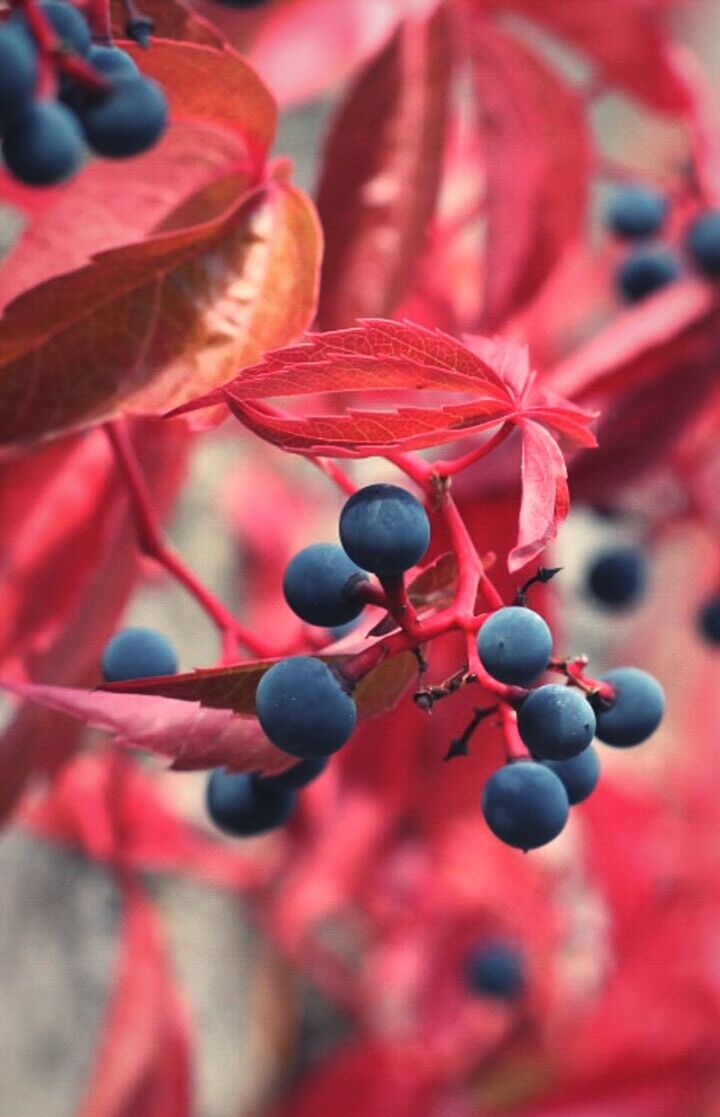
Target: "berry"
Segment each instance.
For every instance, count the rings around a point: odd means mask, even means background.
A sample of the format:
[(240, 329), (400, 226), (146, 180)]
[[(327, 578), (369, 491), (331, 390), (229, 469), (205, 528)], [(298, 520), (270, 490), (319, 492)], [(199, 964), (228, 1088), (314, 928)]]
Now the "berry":
[(658, 232), (665, 219), (667, 208), (667, 198), (663, 193), (650, 187), (642, 185), (631, 185), (625, 187), (614, 196), (607, 210), (606, 219), (607, 226), (617, 235), (627, 238), (643, 237)]
[(615, 690), (615, 695), (610, 704), (597, 697), (594, 702), (597, 721), (596, 735), (602, 742), (618, 747), (629, 747), (641, 743), (655, 731), (663, 717), (665, 705), (664, 693), (659, 683), (649, 674), (632, 666), (613, 669), (601, 676), (601, 681), (609, 682)]
[(508, 684), (526, 686), (536, 681), (546, 669), (552, 652), (552, 635), (548, 626), (539, 614), (528, 608), (517, 606), (508, 606), (497, 610), (485, 621), (478, 634), (477, 643), (480, 660), (485, 668), (495, 679)]
[(304, 787), (316, 779), (324, 770), (329, 762), (329, 757), (319, 757), (302, 760), (286, 771), (278, 775), (270, 777), (257, 777), (262, 783), (274, 788), (284, 788), (290, 790), (297, 790)]
[(360, 621), (360, 617), (358, 617), (342, 625), (332, 626), (329, 630), (329, 634), (333, 641), (338, 641), (357, 628)]
[(597, 785), (600, 774), (600, 767), (598, 753), (591, 744), (577, 756), (564, 760), (543, 760), (542, 764), (555, 773), (562, 782), (567, 794), (570, 805), (575, 805), (587, 799)]
[(701, 273), (710, 278), (720, 278), (720, 209), (703, 213), (691, 223), (687, 235), (687, 248), (694, 262)]
[(632, 604), (642, 596), (646, 586), (647, 572), (645, 556), (639, 548), (627, 546), (607, 550), (596, 556), (587, 572), (587, 586), (590, 593), (596, 600), (609, 608), (620, 609)]
[(86, 55), (91, 45), (91, 35), (87, 21), (77, 8), (63, 0), (43, 0), (40, 6), (44, 15), (52, 27), (63, 46), (81, 55)]
[(213, 823), (221, 830), (234, 836), (250, 836), (266, 832), (284, 824), (294, 811), (297, 801), (297, 792), (282, 787), (274, 788), (254, 774), (233, 774), (221, 769), (214, 769), (208, 780), (206, 790), (206, 801), (208, 813)]
[(662, 247), (649, 247), (636, 250), (621, 263), (616, 273), (616, 284), (620, 295), (627, 303), (636, 303), (671, 283), (679, 277), (680, 269), (678, 258), (672, 250)]
[(6, 121), (25, 108), (33, 93), (37, 74), (37, 58), (34, 46), (16, 26), (7, 23), (0, 26), (0, 121)]
[(153, 629), (140, 627), (131, 627), (123, 630), (113, 636), (106, 645), (102, 655), (101, 668), (105, 682), (115, 682), (133, 679), (169, 675), (177, 673), (179, 665), (177, 655), (171, 642), (161, 633)]
[(397, 576), (418, 563), (426, 553), (430, 540), (430, 524), (423, 506), (412, 494), (397, 486), (386, 484), (375, 484), (360, 489), (346, 503), (341, 513), (339, 528), (342, 546), (351, 559), (361, 567), (384, 577)]
[(483, 791), (482, 808), (486, 822), (495, 835), (508, 845), (524, 850), (534, 849), (546, 844), (559, 835), (566, 823), (569, 811), (568, 796), (560, 779), (546, 767), (532, 761), (517, 761), (498, 769), (487, 782)]
[(532, 754), (542, 759), (565, 760), (578, 755), (588, 746), (595, 733), (596, 719), (592, 706), (578, 689), (560, 684), (549, 684), (532, 691), (519, 708), (517, 722), (520, 736)]
[(84, 155), (83, 138), (75, 116), (62, 104), (44, 101), (31, 101), (18, 115), (14, 116), (6, 130), (2, 143), (2, 154), (9, 172), (18, 180), (30, 185), (51, 185), (61, 182), (71, 176), (81, 165)]
[(716, 645), (720, 644), (720, 595), (714, 595), (705, 602), (699, 611), (697, 620), (699, 632), (706, 642)]
[(338, 679), (326, 664), (320, 660), (309, 656), (296, 656), (274, 664), (261, 678), (256, 695), (256, 708), (261, 727), (273, 744), (292, 755), (302, 758), (326, 756), (336, 751), (349, 739), (356, 725), (357, 715), (355, 704), (342, 688)]
[(92, 45), (86, 57), (89, 63), (104, 76), (114, 78), (138, 76), (139, 72), (137, 65), (130, 55), (121, 49), (116, 47), (100, 45)]
[(300, 618), (310, 624), (327, 627), (353, 622), (363, 609), (363, 603), (352, 598), (352, 589), (361, 581), (367, 581), (367, 574), (354, 564), (340, 546), (321, 543), (308, 546), (295, 555), (286, 569), (283, 581), (283, 591), (288, 605)]
[(525, 980), (523, 957), (518, 949), (506, 943), (500, 942), (490, 942), (473, 950), (467, 960), (466, 973), (467, 984), (471, 992), (500, 999), (512, 1000), (518, 997), (523, 991)]
[(116, 78), (114, 89), (107, 96), (83, 106), (80, 112), (80, 118), (88, 143), (97, 154), (112, 158), (122, 158), (137, 155), (151, 148), (164, 132), (167, 122), (168, 111), (166, 99), (159, 85), (149, 78), (139, 76)]

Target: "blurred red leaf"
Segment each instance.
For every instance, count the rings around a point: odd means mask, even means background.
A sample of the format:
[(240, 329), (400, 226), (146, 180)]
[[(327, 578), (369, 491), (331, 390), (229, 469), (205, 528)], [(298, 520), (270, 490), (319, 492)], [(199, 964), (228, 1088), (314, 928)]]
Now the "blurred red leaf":
[(358, 78), (336, 116), (327, 144), (318, 194), (318, 208), (326, 243), (318, 318), (321, 329), (341, 328), (363, 317), (390, 315), (405, 291), (426, 236), (427, 226), (435, 207), (442, 164), (445, 125), (451, 73), (452, 43), (447, 14), (442, 10), (425, 21), (406, 20), (386, 48)]
[(0, 324), (4, 371), (0, 393), (0, 442), (10, 442), (48, 435), (124, 413), (146, 413), (165, 408), (227, 377), (230, 368), (256, 359), (266, 348), (301, 334), (314, 311), (319, 234), (312, 206), (302, 193), (283, 183), (273, 183), (254, 195), (246, 195), (244, 178), (231, 176), (212, 184), (179, 209), (197, 223), (177, 230), (171, 217), (163, 225), (172, 229), (144, 241), (97, 255), (91, 265), (33, 288), (9, 305)]
[(592, 145), (584, 106), (579, 95), (547, 64), (519, 40), (481, 23), (473, 40), (474, 77), (483, 121), (487, 154), (486, 175), (487, 235), (484, 322), (491, 328), (530, 301), (563, 254), (583, 231), (590, 175)]
[[(155, 38), (178, 40), (182, 42), (194, 42), (217, 47), (224, 46), (224, 37), (214, 25), (192, 10), (191, 5), (183, 0), (143, 0), (142, 13), (153, 21), (154, 27), (152, 45), (154, 49)], [(111, 10), (113, 33), (118, 40), (125, 37), (128, 18), (126, 7), (122, 0), (111, 0)]]

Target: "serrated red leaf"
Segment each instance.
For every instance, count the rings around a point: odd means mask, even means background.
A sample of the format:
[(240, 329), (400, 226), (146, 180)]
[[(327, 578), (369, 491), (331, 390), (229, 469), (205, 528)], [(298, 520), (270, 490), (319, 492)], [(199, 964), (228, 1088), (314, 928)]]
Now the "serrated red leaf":
[(548, 431), (537, 423), (522, 421), (522, 495), (517, 543), (507, 558), (510, 572), (516, 571), (540, 555), (548, 543), (554, 538), (560, 523), (566, 518), (569, 508), (569, 499), (565, 461), (556, 441)]
[(406, 20), (386, 48), (357, 79), (334, 120), (325, 152), (317, 206), (325, 235), (325, 251), (318, 320), (321, 329), (346, 327), (358, 318), (391, 315), (412, 277), (412, 271), (425, 241), (428, 223), (434, 211), (440, 178), (452, 60), (452, 41), (447, 13), (443, 10), (424, 21)]
[(583, 231), (590, 177), (592, 144), (582, 98), (538, 54), (513, 37), (480, 22), (473, 40), (474, 78), (483, 119), (484, 139), (487, 150), (487, 220), (484, 324), (493, 329), (512, 313), (518, 312), (534, 295), (568, 249)]
[(315, 309), (319, 236), (312, 206), (302, 193), (280, 182), (248, 197), (243, 178), (229, 177), (201, 191), (192, 204), (196, 221), (203, 211), (204, 222), (98, 255), (92, 264), (33, 289), (9, 305), (0, 324), (3, 367), (0, 382), (0, 441), (5, 443), (45, 436), (126, 413), (153, 413), (226, 378), (231, 368), (256, 359), (266, 347), (301, 334)]

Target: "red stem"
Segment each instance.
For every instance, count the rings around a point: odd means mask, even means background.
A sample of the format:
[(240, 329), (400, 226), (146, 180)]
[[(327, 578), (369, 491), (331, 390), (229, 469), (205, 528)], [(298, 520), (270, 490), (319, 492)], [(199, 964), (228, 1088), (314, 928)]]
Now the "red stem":
[(516, 712), (506, 705), (501, 705), (500, 709), (507, 762), (527, 760), (531, 759), (529, 751), (520, 737), (517, 726)]
[(240, 659), (238, 644), (244, 645), (250, 653), (261, 658), (272, 657), (275, 653), (273, 648), (250, 633), (234, 616), (199, 580), (163, 540), (156, 513), (136, 455), (126, 428), (121, 423), (105, 423), (104, 428), (112, 448), (119, 471), (127, 488), (135, 519), (139, 546), (142, 551), (157, 562), (193, 596), (222, 634), (222, 663), (232, 663)]
[(462, 456), (455, 459), (434, 461), (431, 472), (442, 478), (449, 477), (477, 463), (504, 442), (515, 429), (515, 425), (510, 422), (505, 422), (494, 435), (479, 446)]
[(359, 488), (345, 472), (341, 469), (330, 459), (318, 456), (312, 456), (309, 460), (323, 473), (336, 483), (339, 488), (348, 496), (352, 496)]

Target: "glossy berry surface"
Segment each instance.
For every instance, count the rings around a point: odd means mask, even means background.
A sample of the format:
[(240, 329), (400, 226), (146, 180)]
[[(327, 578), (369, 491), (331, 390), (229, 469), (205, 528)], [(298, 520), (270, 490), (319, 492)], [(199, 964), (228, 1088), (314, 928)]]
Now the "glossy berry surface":
[(332, 544), (320, 543), (306, 547), (294, 556), (286, 569), (283, 581), (283, 591), (287, 603), (294, 613), (309, 624), (327, 627), (345, 624), (354, 620), (363, 610), (363, 603), (353, 599), (350, 590), (360, 581), (367, 580), (367, 574), (352, 561), (341, 547)]
[(41, 6), (43, 13), (55, 32), (64, 47), (68, 48), (81, 55), (86, 55), (91, 45), (91, 35), (87, 21), (77, 8), (63, 0), (43, 0)]
[(650, 187), (642, 185), (629, 185), (616, 193), (608, 206), (606, 217), (606, 225), (617, 235), (626, 238), (634, 238), (647, 236), (659, 231), (665, 219), (668, 205), (666, 196), (661, 192)]
[(82, 135), (74, 114), (62, 104), (43, 101), (31, 101), (19, 115), (13, 117), (4, 134), (2, 145), (2, 154), (9, 171), (17, 180), (30, 185), (52, 185), (62, 182), (78, 170), (84, 158), (84, 145)]
[(720, 595), (715, 595), (707, 600), (699, 610), (697, 621), (700, 634), (707, 643), (720, 645)]
[(616, 273), (616, 283), (619, 294), (628, 303), (638, 302), (673, 282), (679, 277), (680, 269), (678, 258), (672, 250), (661, 247), (649, 247), (636, 250), (621, 263)]
[(687, 236), (687, 249), (699, 271), (709, 278), (720, 278), (720, 211), (714, 210), (700, 215), (690, 225)]
[(532, 754), (543, 759), (565, 760), (578, 755), (588, 746), (595, 733), (596, 721), (594, 710), (579, 689), (558, 684), (549, 684), (532, 691), (519, 708), (517, 718), (518, 730), (522, 739)]
[(283, 825), (294, 811), (297, 801), (297, 792), (281, 787), (273, 788), (253, 774), (244, 773), (240, 774), (229, 773), (222, 769), (215, 769), (209, 777), (206, 789), (206, 805), (210, 819), (223, 832), (240, 837), (258, 835)]
[(427, 551), (430, 540), (430, 523), (422, 504), (408, 491), (397, 486), (385, 484), (375, 484), (360, 489), (345, 503), (340, 518), (339, 530), (343, 549), (360, 568), (388, 577), (399, 575), (419, 562)]
[(23, 109), (33, 94), (37, 75), (37, 55), (32, 43), (17, 27), (11, 24), (0, 25), (0, 122), (9, 120)]
[(552, 652), (552, 635), (548, 626), (542, 617), (533, 610), (518, 606), (509, 606), (497, 610), (485, 622), (479, 632), (477, 642), (480, 659), (484, 667), (495, 679), (508, 684), (526, 686), (536, 681), (546, 669)]
[(567, 822), (569, 807), (567, 794), (561, 780), (542, 764), (531, 761), (518, 761), (498, 769), (488, 780), (483, 791), (482, 810), (488, 826), (497, 837), (510, 846), (524, 850), (538, 848), (548, 843), (558, 836)]
[(599, 780), (600, 774), (600, 764), (598, 754), (595, 748), (591, 744), (578, 755), (566, 760), (542, 760), (543, 765), (550, 769), (562, 782), (567, 794), (570, 805), (576, 805), (588, 798), (595, 788)]
[(177, 654), (171, 642), (161, 633), (150, 628), (130, 627), (119, 632), (110, 639), (102, 653), (101, 668), (105, 681), (110, 682), (175, 674), (179, 666)]
[(119, 48), (101, 45), (92, 45), (88, 53), (87, 60), (97, 70), (105, 76), (114, 78), (123, 76), (132, 77), (139, 74), (138, 66), (128, 53)]
[(638, 601), (644, 593), (647, 582), (647, 566), (644, 554), (639, 548), (627, 546), (609, 549), (597, 555), (589, 567), (587, 573), (587, 589), (595, 600), (610, 609), (621, 609)]
[(168, 110), (166, 99), (159, 85), (146, 77), (120, 77), (110, 95), (83, 106), (80, 116), (87, 141), (95, 152), (108, 158), (122, 158), (137, 155), (153, 147), (163, 133), (167, 124)]
[(319, 757), (302, 760), (286, 771), (275, 776), (259, 777), (260, 782), (274, 788), (284, 788), (290, 790), (298, 790), (308, 785), (321, 775), (329, 763), (329, 757)]
[(321, 660), (308, 656), (296, 656), (276, 663), (262, 676), (256, 692), (256, 710), (263, 731), (276, 746), (292, 755), (302, 758), (326, 756), (336, 751), (349, 739), (356, 725), (357, 714), (354, 702), (344, 691), (335, 675)]
[(525, 969), (522, 953), (511, 944), (500, 942), (489, 942), (472, 950), (467, 960), (466, 971), (466, 982), (471, 992), (481, 995), (510, 1000), (517, 998), (523, 991), (525, 983)]
[(601, 681), (608, 681), (616, 691), (615, 696), (609, 705), (599, 698), (594, 703), (597, 721), (596, 735), (602, 742), (619, 747), (628, 747), (639, 744), (648, 738), (658, 727), (663, 717), (665, 706), (664, 692), (655, 678), (646, 672), (634, 667), (622, 667), (611, 670), (600, 677)]

